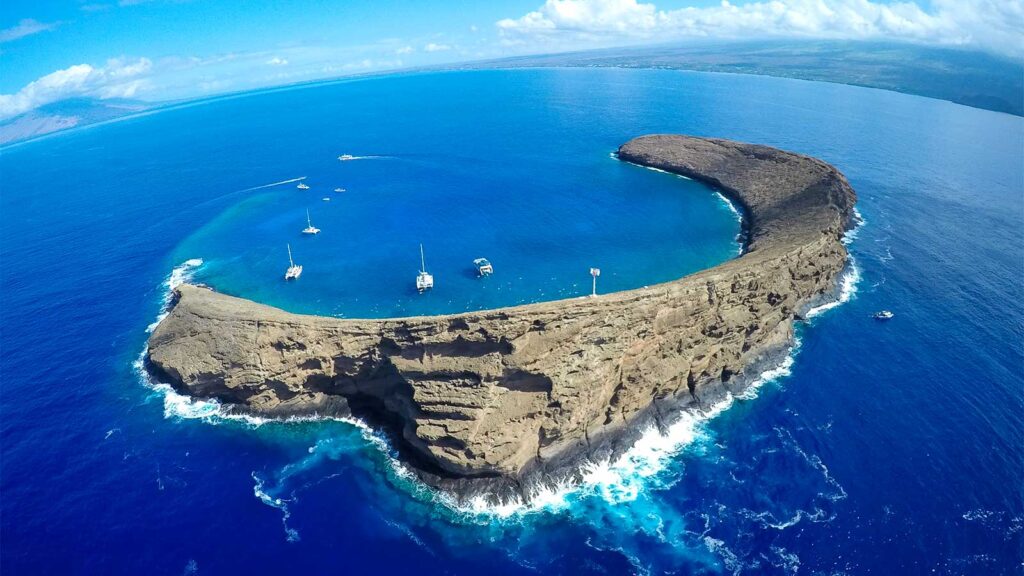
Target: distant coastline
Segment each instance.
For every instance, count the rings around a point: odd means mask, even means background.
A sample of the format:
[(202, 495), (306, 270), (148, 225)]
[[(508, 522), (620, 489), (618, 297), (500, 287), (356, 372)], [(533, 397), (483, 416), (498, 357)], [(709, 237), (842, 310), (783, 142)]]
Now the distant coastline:
[(633, 47), (514, 57), (451, 66), (458, 69), (551, 67), (603, 67), (637, 69), (661, 69), (753, 75), (833, 83), (879, 89), (943, 100), (966, 106), (1024, 117), (1024, 62), (980, 52), (951, 48), (924, 47), (909, 44), (842, 41), (811, 41), (803, 42), (761, 41)]
[(98, 125), (185, 106), (271, 92), (398, 75), (450, 71), (537, 68), (592, 68), (659, 69), (764, 76), (840, 84), (885, 90), (948, 101), (956, 104), (1024, 117), (1024, 63), (979, 52), (942, 48), (928, 48), (905, 44), (883, 44), (859, 42), (817, 41), (813, 42), (752, 42), (630, 47), (514, 57), (405, 68), (319, 79), (172, 101), (106, 100), (80, 100), (60, 102), (0, 122), (0, 149), (75, 129)]

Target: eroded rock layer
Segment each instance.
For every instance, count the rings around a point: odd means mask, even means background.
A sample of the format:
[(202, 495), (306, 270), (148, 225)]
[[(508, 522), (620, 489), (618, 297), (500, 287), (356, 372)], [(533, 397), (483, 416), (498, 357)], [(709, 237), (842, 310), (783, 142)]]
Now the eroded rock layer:
[(148, 357), (151, 370), (190, 396), (216, 399), (233, 409), (269, 416), (354, 414), (387, 431), (402, 457), (425, 481), (461, 496), (527, 491), (535, 482), (571, 477), (581, 460), (608, 458), (627, 448), (645, 425), (666, 425), (678, 411), (740, 388), (793, 341), (793, 322), (808, 306), (832, 295), (848, 254), (840, 240), (852, 217), (855, 194), (838, 170), (816, 159), (763, 146), (683, 136), (657, 135), (636, 138), (619, 148), (619, 159), (699, 179), (717, 188), (744, 207), (747, 245), (742, 257), (666, 284), (613, 294), (456, 315), (373, 320), (351, 320), (293, 314), (188, 284), (177, 289), (175, 306), (150, 336)]

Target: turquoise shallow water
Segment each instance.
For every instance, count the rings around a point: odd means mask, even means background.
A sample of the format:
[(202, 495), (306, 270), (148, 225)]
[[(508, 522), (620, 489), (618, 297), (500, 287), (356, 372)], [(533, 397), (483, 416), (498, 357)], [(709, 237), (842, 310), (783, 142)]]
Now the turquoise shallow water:
[[(193, 184), (232, 203), (177, 246), (174, 260), (204, 259), (194, 278), (225, 291), (296, 311), (354, 317), (379, 317), (447, 313), (582, 296), (592, 290), (589, 267), (602, 268), (601, 291), (617, 291), (667, 281), (711, 266), (736, 255), (739, 221), (726, 201), (695, 182), (619, 162), (612, 154), (631, 134), (629, 120), (613, 113), (583, 115), (549, 100), (549, 86), (525, 86), (511, 94), (466, 88), (459, 76), (451, 76), (451, 88), (430, 97), (408, 97), (437, 90), (435, 76), (414, 76), (323, 87), (310, 94), (315, 100), (303, 106), (289, 106), (291, 92), (210, 105), (226, 107), (247, 118), (235, 126), (216, 125), (216, 130), (232, 130), (231, 140), (258, 140), (262, 129), (251, 126), (272, 99), (283, 113), (280, 123), (300, 127), (248, 153), (267, 163), (258, 176), (249, 173), (228, 184), (224, 175)], [(433, 292), (417, 295), (414, 280), (420, 265), (419, 243), (424, 243), (429, 269), (436, 278)], [(216, 173), (219, 164), (231, 164), (238, 152), (234, 147), (205, 154), (203, 174)], [(451, 127), (409, 120), (457, 114), (463, 126), (480, 127), (455, 133)], [(298, 282), (283, 283), (288, 244), (304, 270)], [(498, 273), (479, 280), (472, 260), (482, 256), (489, 258)], [(320, 234), (303, 236), (307, 209)], [(338, 161), (340, 154), (355, 154), (355, 160)]]
[[(852, 87), (766, 78), (641, 70), (528, 70), (414, 75), (310, 87), (208, 102), (39, 140), (0, 151), (0, 567), (5, 574), (474, 573), (691, 574), (1013, 574), (1020, 570), (1024, 516), (1021, 491), (1024, 396), (1022, 326), (1023, 119), (920, 98)], [(738, 225), (719, 197), (692, 182), (622, 164), (608, 154), (633, 135), (676, 132), (760, 142), (824, 158), (842, 170), (858, 192), (865, 222), (850, 244), (858, 275), (845, 304), (822, 313), (800, 329), (801, 349), (777, 377), (703, 421), (685, 420), (667, 437), (649, 435), (628, 460), (594, 466), (585, 490), (547, 495), (523, 511), (456, 512), (402, 477), (377, 439), (348, 422), (322, 422), (256, 425), (217, 418), (215, 406), (190, 404), (149, 387), (134, 370), (150, 324), (161, 310), (171, 272), (298, 312), (377, 316), (462, 310), (586, 293), (588, 266), (602, 267), (601, 290), (627, 288), (669, 279), (732, 256)], [(422, 240), (439, 287), (423, 299), (410, 292)], [(287, 241), (307, 268), (299, 283), (281, 282)], [(482, 282), (468, 273), (471, 258), (489, 256), (498, 272)], [(307, 206), (323, 233), (315, 238), (300, 237)], [(305, 175), (313, 190), (284, 186), (247, 190)], [(869, 314), (885, 307), (897, 314), (888, 324), (874, 322)], [(342, 153), (389, 157), (338, 163)]]

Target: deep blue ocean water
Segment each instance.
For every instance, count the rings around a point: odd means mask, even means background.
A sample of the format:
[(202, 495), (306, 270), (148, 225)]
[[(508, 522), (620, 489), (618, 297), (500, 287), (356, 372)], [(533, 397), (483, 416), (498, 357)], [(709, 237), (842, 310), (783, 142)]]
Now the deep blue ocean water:
[[(231, 574), (235, 573), (610, 574), (1020, 574), (1024, 539), (1024, 349), (1024, 239), (1024, 119), (917, 97), (855, 87), (759, 77), (644, 70), (567, 69), (422, 74), (345, 82), (210, 101), (8, 147), (0, 152), (0, 565), (3, 574)], [(669, 439), (649, 436), (627, 461), (594, 468), (587, 488), (535, 502), (530, 511), (455, 511), (401, 476), (374, 436), (345, 421), (255, 425), (217, 418), (214, 406), (190, 403), (147, 385), (135, 369), (149, 326), (161, 311), (172, 269), (223, 290), (293, 310), (355, 317), (435, 313), (581, 295), (589, 290), (588, 266), (602, 267), (601, 291), (661, 282), (732, 257), (738, 225), (722, 199), (693, 182), (619, 163), (608, 154), (630, 137), (653, 132), (678, 132), (759, 142), (817, 156), (841, 168), (857, 191), (864, 224), (849, 244), (857, 265), (849, 300), (802, 325), (794, 361), (751, 394), (702, 422), (683, 420)], [(422, 298), (411, 292), (421, 241), (438, 289)], [(298, 283), (282, 283), (289, 242), (306, 271)], [(498, 273), (482, 281), (471, 277), (471, 259), (490, 257)], [(307, 207), (322, 235), (301, 237)], [(312, 189), (300, 192), (294, 183), (254, 189), (302, 176)], [(897, 315), (879, 324), (869, 314), (887, 307)], [(384, 158), (338, 162), (344, 153)]]

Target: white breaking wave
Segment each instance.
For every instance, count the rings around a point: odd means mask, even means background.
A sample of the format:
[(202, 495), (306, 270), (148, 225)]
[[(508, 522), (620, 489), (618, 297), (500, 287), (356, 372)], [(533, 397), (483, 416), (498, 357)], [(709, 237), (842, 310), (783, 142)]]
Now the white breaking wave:
[(200, 258), (195, 258), (187, 260), (179, 266), (175, 267), (163, 283), (165, 290), (163, 296), (163, 302), (160, 314), (157, 317), (154, 322), (147, 327), (146, 332), (151, 333), (156, 327), (167, 315), (173, 295), (173, 291), (182, 284), (187, 282), (192, 279), (196, 271), (205, 262)]
[(133, 362), (133, 366), (142, 383), (163, 399), (164, 417), (168, 419), (198, 420), (215, 425), (224, 422), (232, 422), (253, 428), (272, 423), (293, 423), (332, 420), (343, 421), (355, 424), (355, 420), (314, 415), (308, 416), (298, 416), (282, 419), (268, 418), (230, 411), (215, 399), (199, 399), (178, 393), (173, 387), (166, 383), (156, 381), (145, 368), (145, 358), (149, 348), (142, 351), (137, 359)]
[(743, 255), (745, 248), (745, 242), (743, 242), (743, 214), (734, 202), (721, 192), (716, 190), (715, 192), (718, 197), (732, 213), (736, 221), (740, 227), (740, 231), (736, 238), (738, 244), (737, 251), (737, 255)]
[[(643, 165), (623, 160), (622, 161), (638, 167), (650, 170), (657, 172), (671, 175), (680, 178), (688, 180), (692, 180), (692, 178), (686, 176), (650, 166)], [(609, 152), (609, 157), (616, 160), (621, 160), (617, 152)]]
[(802, 342), (800, 338), (796, 337), (786, 356), (781, 361), (778, 365), (768, 369), (763, 372), (747, 386), (748, 387), (735, 397), (741, 400), (752, 400), (758, 397), (760, 388), (764, 385), (769, 383), (778, 381), (791, 375), (791, 370), (796, 356), (800, 349)]
[[(808, 310), (805, 315), (805, 319), (811, 319), (827, 311), (835, 308), (851, 300), (856, 295), (861, 278), (860, 271), (856, 259), (852, 254), (848, 254), (848, 262), (846, 268), (840, 277), (838, 288), (838, 295), (836, 299)], [(866, 223), (858, 210), (854, 209), (855, 226), (844, 234), (842, 241), (844, 245), (849, 246)]]
[(842, 241), (844, 245), (849, 245), (859, 236), (860, 230), (868, 223), (856, 207), (853, 210), (854, 220), (856, 224), (853, 228), (845, 232)]
[(805, 319), (810, 319), (820, 315), (825, 312), (846, 303), (854, 297), (858, 289), (858, 285), (861, 279), (860, 271), (853, 256), (851, 255), (848, 262), (847, 267), (840, 278), (838, 289), (838, 297), (834, 300), (812, 308), (805, 315)]
[[(143, 349), (138, 358), (132, 363), (143, 384), (156, 392), (163, 398), (165, 418), (199, 419), (212, 423), (224, 419), (238, 421), (253, 425), (260, 425), (268, 420), (245, 415), (228, 413), (216, 400), (195, 399), (178, 393), (168, 384), (155, 381), (145, 368), (145, 358), (149, 347)], [(150, 334), (168, 314), (173, 297), (174, 290), (179, 286), (192, 280), (205, 261), (200, 258), (192, 258), (173, 268), (163, 283), (162, 305), (158, 316), (147, 328), (146, 332)]]
[(716, 190), (715, 192), (718, 197), (722, 200), (732, 213), (737, 221), (742, 224), (743, 220), (742, 214), (733, 201), (721, 192)]

